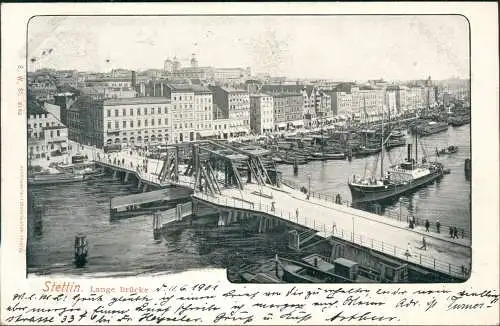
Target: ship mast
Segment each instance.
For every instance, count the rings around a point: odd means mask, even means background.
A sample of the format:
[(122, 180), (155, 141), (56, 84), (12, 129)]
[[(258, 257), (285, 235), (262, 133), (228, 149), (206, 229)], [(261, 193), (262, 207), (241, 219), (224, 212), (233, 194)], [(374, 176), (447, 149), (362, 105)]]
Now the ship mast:
[(415, 133), (415, 164), (418, 164), (418, 145), (417, 147), (418, 143), (418, 133), (419, 132)]
[(384, 158), (384, 109), (382, 109), (382, 128), (381, 145), (381, 171), (380, 171), (382, 181), (384, 178), (383, 166)]

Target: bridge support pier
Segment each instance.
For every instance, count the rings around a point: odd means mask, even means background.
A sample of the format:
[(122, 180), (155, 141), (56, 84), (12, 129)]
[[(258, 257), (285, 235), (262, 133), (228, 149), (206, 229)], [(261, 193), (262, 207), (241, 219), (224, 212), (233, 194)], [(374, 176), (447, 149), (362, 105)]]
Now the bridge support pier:
[(291, 249), (298, 251), (300, 250), (300, 240), (299, 235), (297, 230), (291, 230), (290, 232), (289, 230), (288, 243), (288, 247)]
[(142, 184), (141, 180), (138, 180), (138, 184), (137, 189), (140, 190), (142, 186)]
[(227, 224), (229, 212), (225, 211), (221, 211), (219, 214), (218, 226), (221, 227), (226, 226)]
[(113, 179), (117, 179), (118, 177), (118, 170), (114, 170), (113, 173)]
[(145, 183), (143, 187), (142, 192), (147, 192), (149, 187), (149, 185)]
[(160, 239), (161, 233), (161, 217), (160, 213), (155, 213), (153, 217), (153, 236), (155, 241), (161, 240)]
[(258, 233), (266, 233), (272, 230), (275, 226), (275, 221), (272, 219), (264, 216), (260, 216), (262, 217), (259, 217), (259, 222)]
[(129, 172), (126, 172), (125, 175), (124, 179), (124, 183), (127, 183), (129, 180)]
[(199, 204), (200, 203), (196, 200), (192, 200), (192, 215), (194, 216), (198, 216)]

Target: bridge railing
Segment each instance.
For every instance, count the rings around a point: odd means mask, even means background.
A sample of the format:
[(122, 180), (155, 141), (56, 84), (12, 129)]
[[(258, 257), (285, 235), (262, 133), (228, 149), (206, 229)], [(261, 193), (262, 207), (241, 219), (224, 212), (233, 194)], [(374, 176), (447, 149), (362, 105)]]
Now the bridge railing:
[(125, 160), (124, 165), (120, 162), (111, 160), (105, 157), (101, 157), (95, 158), (95, 161), (101, 163), (108, 165), (115, 168), (118, 168), (137, 175), (141, 182), (146, 182), (158, 185), (159, 186), (166, 186), (174, 184), (187, 187), (194, 188), (194, 181), (190, 178), (187, 180), (181, 176), (178, 181), (169, 180), (161, 181), (158, 175), (151, 172), (146, 172), (138, 167), (138, 163), (134, 164), (131, 160)]
[(437, 271), (456, 277), (464, 279), (468, 276), (468, 266), (460, 266), (419, 253), (411, 252), (414, 250), (404, 249), (386, 242), (374, 239), (367, 236), (342, 229), (336, 228), (334, 220), (331, 225), (327, 225), (312, 218), (305, 216), (301, 216), (281, 208), (261, 203), (252, 203), (235, 198), (223, 197), (195, 191), (194, 196), (217, 205), (254, 211), (259, 211), (288, 221), (292, 223), (306, 227), (316, 231), (321, 235), (325, 237), (333, 236), (372, 249), (428, 268)]
[[(412, 215), (408, 214), (402, 214), (401, 211), (397, 212), (393, 210), (386, 210), (382, 216), (395, 220), (403, 222), (409, 223), (410, 218), (414, 218), (415, 222), (415, 227), (420, 227), (425, 229), (425, 221), (429, 219), (427, 219), (416, 217)], [(331, 195), (323, 193), (311, 191), (310, 197), (332, 203), (337, 203), (337, 194), (333, 194)], [(301, 191), (304, 186), (301, 185), (291, 180), (282, 177), (281, 182), (287, 186), (293, 189)], [(466, 238), (471, 239), (471, 233), (463, 228), (458, 228), (458, 234), (459, 238)], [(446, 225), (440, 224), (440, 233), (448, 234), (449, 229), (453, 225)], [(436, 223), (429, 221), (429, 228), (430, 232), (437, 232)], [(341, 197), (340, 200), (340, 204), (347, 206), (350, 206), (350, 202)]]

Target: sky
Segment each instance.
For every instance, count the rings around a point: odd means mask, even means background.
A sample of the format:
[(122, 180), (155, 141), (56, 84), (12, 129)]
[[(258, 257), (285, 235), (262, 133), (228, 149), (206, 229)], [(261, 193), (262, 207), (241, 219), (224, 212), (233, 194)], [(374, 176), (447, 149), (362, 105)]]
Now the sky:
[[(200, 66), (227, 67), (250, 67), (253, 73), (268, 73), (274, 76), (286, 76), (292, 78), (322, 78), (338, 80), (364, 80), (382, 78), (389, 80), (423, 79), (430, 75), (434, 79), (444, 79), (452, 77), (469, 78), (469, 23), (461, 16), (210, 16), (130, 16), (126, 17), (112, 16), (76, 16), (56, 17), (38, 16), (31, 19), (28, 28), (28, 59), (37, 58), (38, 68), (71, 69), (82, 71), (109, 71), (114, 68), (121, 68), (139, 70), (151, 68), (161, 69), (165, 59), (175, 56), (181, 61), (182, 66), (188, 66), (190, 58), (195, 54)], [(49, 55), (47, 49), (53, 49)]]

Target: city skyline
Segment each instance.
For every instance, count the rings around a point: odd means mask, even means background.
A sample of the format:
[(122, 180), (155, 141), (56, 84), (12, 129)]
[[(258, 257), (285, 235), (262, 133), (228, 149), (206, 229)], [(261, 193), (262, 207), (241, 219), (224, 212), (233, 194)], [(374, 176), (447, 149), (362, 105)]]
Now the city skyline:
[(196, 55), (200, 66), (231, 67), (251, 67), (253, 75), (263, 73), (291, 78), (314, 79), (364, 80), (382, 78), (389, 80), (401, 80), (422, 79), (430, 75), (434, 79), (446, 79), (452, 77), (469, 78), (469, 33), (467, 21), (461, 16), (244, 16), (197, 17), (193, 16), (105, 17), (42, 17), (33, 17), (29, 23), (27, 59), (36, 58), (40, 68), (68, 69), (103, 72), (118, 68), (135, 70), (162, 69), (164, 60), (177, 56), (183, 67), (188, 66), (192, 53)]

